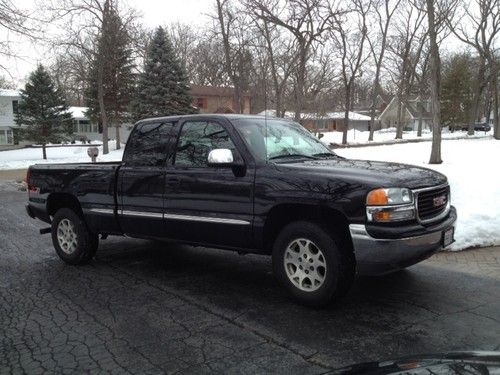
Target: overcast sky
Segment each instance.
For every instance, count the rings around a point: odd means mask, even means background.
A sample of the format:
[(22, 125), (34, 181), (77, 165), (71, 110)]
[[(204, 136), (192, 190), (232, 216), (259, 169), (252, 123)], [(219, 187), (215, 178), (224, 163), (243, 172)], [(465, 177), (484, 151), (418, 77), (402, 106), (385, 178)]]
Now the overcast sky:
[[(159, 25), (164, 25), (176, 22), (187, 23), (191, 25), (205, 25), (209, 20), (206, 14), (212, 11), (213, 5), (213, 0), (121, 0), (125, 3), (134, 8), (142, 15), (141, 21), (147, 28), (153, 28)], [(32, 43), (25, 38), (8, 32), (6, 35), (0, 35), (0, 39), (6, 39), (12, 42), (17, 54), (22, 58), (14, 59), (6, 59), (0, 56), (0, 65), (5, 66), (12, 77), (11, 77), (4, 71), (0, 69), (0, 74), (9, 80), (12, 79), (22, 86), (26, 77), (36, 66), (38, 62), (50, 64), (51, 57), (47, 46), (42, 43)], [(34, 9), (33, 0), (17, 0), (13, 2), (21, 9), (29, 13)]]

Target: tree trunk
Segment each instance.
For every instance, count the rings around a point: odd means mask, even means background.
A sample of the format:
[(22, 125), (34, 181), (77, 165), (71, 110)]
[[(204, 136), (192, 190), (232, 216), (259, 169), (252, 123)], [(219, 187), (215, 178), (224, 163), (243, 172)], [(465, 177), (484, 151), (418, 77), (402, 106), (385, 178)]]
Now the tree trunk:
[(376, 76), (374, 82), (372, 93), (372, 98), (370, 112), (370, 122), (369, 137), (369, 141), (373, 141), (375, 126), (375, 117), (376, 105), (376, 101), (378, 94), (379, 77), (380, 73), (380, 67), (377, 63), (376, 72)]
[(43, 159), (46, 160), (47, 158), (46, 148), (46, 144), (44, 142), (42, 145)]
[(484, 78), (486, 66), (485, 65), (485, 60), (484, 56), (480, 56), (479, 67), (476, 82), (473, 104), (471, 108), (471, 111), (469, 119), (468, 130), (468, 135), (474, 135), (474, 125), (477, 120), (479, 113), (479, 109), (481, 97), (485, 87)]
[(433, 127), (432, 148), (429, 164), (438, 164), (442, 163), (441, 154), (441, 135), (440, 112), (440, 61), (439, 48), (437, 44), (437, 39), (435, 23), (434, 6), (433, 0), (426, 0), (427, 6), (427, 11), (429, 30), (430, 52), (430, 81), (431, 103)]
[(395, 139), (402, 139), (403, 128), (402, 123), (403, 122), (402, 117), (402, 110), (403, 112), (402, 106), (403, 104), (401, 100), (401, 96), (398, 96), (397, 98), (398, 102), (397, 113), (397, 120), (396, 135)]
[(496, 140), (500, 140), (500, 133), (499, 112), (498, 114), (499, 109), (499, 105), (498, 78), (498, 66), (496, 61), (494, 62), (493, 77), (493, 96), (494, 94), (493, 103), (493, 121), (494, 137)]
[(120, 132), (120, 125), (116, 125), (115, 127), (116, 131), (116, 150), (117, 150), (121, 149), (121, 145)]
[(350, 88), (349, 85), (346, 89), (346, 100), (344, 118), (344, 127), (343, 131), (342, 144), (347, 144), (347, 138), (349, 127), (349, 120), (350, 100)]
[(103, 74), (103, 70), (104, 70), (102, 58), (101, 56), (98, 56), (99, 59), (97, 83), (98, 89), (98, 97), (99, 107), (102, 125), (103, 131), (102, 135), (103, 149), (103, 154), (109, 154), (108, 137), (108, 120), (105, 107), (104, 100)]
[(298, 69), (297, 76), (297, 80), (295, 90), (295, 111), (294, 120), (298, 122), (300, 119), (303, 103), (303, 96), (305, 83), (306, 57), (306, 47), (302, 45), (298, 47), (301, 49)]
[(419, 111), (418, 126), (417, 133), (417, 137), (421, 137), (422, 135), (423, 116), (423, 103), (420, 96), (420, 98), (419, 103), (420, 101)]

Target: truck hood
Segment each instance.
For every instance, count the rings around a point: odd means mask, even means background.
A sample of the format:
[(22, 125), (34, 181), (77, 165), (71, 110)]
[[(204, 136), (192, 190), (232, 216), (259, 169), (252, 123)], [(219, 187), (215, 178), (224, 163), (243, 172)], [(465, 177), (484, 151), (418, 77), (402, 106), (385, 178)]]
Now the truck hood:
[(341, 157), (333, 159), (311, 160), (305, 161), (279, 164), (279, 168), (284, 167), (303, 172), (325, 175), (325, 177), (342, 178), (351, 181), (355, 181), (375, 187), (404, 187), (412, 189), (434, 186), (443, 184), (447, 182), (447, 177), (440, 173), (430, 169), (404, 164), (372, 161), (347, 159)]

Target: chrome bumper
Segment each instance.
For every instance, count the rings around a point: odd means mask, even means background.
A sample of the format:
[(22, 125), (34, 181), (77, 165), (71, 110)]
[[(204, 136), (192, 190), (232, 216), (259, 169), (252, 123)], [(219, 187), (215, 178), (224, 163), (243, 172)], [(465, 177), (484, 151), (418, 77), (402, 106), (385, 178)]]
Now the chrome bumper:
[[(373, 238), (367, 231), (365, 225), (361, 224), (351, 224), (349, 227), (355, 254), (357, 266), (357, 273), (360, 275), (380, 275), (396, 271), (417, 263), (429, 257), (442, 248), (442, 240), (443, 230), (438, 231), (416, 236), (398, 239), (383, 239)], [(455, 221), (445, 228), (448, 229), (455, 225)]]

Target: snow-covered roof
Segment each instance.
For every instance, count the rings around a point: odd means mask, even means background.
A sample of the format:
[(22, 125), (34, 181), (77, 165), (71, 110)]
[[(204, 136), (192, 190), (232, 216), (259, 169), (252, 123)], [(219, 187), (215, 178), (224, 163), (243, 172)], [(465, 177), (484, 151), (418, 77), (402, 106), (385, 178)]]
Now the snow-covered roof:
[[(345, 112), (341, 111), (339, 112), (328, 112), (323, 114), (311, 113), (301, 113), (301, 119), (322, 120), (326, 120), (333, 119), (337, 120), (344, 119)], [(370, 121), (370, 117), (365, 115), (360, 114), (356, 112), (349, 111), (349, 120), (358, 121)], [(266, 110), (259, 113), (259, 115), (267, 116), (272, 117), (276, 117), (276, 110)], [(290, 111), (286, 111), (284, 115), (285, 118), (293, 119), (295, 114)]]
[(7, 97), (20, 97), (20, 92), (19, 90), (5, 89), (0, 88), (0, 96)]
[(85, 113), (88, 109), (88, 107), (82, 107), (72, 106), (71, 108), (70, 106), (68, 111), (69, 111), (74, 119), (87, 119), (87, 117), (85, 114)]

